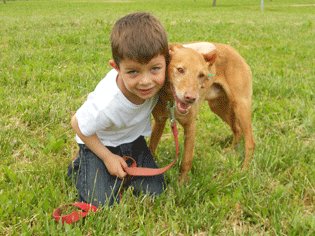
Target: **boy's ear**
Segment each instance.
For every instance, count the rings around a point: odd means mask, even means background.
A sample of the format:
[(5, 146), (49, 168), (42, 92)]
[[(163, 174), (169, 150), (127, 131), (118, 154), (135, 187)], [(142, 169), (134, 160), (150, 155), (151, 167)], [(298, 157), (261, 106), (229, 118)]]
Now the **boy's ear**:
[(117, 64), (116, 64), (114, 60), (110, 60), (109, 63), (117, 72), (119, 72), (119, 68)]

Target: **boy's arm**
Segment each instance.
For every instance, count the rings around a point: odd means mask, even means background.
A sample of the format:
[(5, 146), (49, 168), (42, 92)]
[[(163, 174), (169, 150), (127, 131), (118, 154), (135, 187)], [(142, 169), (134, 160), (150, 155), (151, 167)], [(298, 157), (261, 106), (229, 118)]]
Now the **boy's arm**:
[(86, 136), (82, 134), (79, 128), (77, 118), (76, 120), (76, 115), (74, 115), (71, 120), (71, 124), (76, 133), (88, 148), (98, 156), (104, 163), (108, 170), (111, 175), (118, 176), (119, 178), (123, 178), (127, 175), (126, 174), (121, 166), (128, 167), (127, 164), (122, 157), (119, 156), (114, 154), (108, 149), (105, 147), (96, 134), (94, 134), (90, 136)]

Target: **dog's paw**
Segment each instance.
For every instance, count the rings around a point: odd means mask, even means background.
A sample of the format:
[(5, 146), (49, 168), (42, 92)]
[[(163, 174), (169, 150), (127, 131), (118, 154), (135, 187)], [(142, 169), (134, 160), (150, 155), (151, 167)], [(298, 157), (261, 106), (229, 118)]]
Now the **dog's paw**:
[(179, 178), (178, 180), (178, 184), (180, 184), (185, 183), (190, 181), (190, 179), (187, 175), (186, 173), (182, 173)]
[(234, 147), (230, 147), (223, 149), (223, 152), (226, 154), (232, 154), (230, 153), (235, 152), (235, 147), (233, 146)]

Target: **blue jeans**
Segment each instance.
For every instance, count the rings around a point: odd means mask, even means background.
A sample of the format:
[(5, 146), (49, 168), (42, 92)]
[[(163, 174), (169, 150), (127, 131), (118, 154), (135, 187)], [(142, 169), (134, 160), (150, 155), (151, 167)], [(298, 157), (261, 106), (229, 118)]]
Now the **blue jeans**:
[[(103, 161), (98, 157), (84, 144), (79, 144), (80, 150), (79, 155), (68, 167), (68, 175), (78, 190), (80, 202), (86, 202), (98, 207), (106, 205), (110, 206), (114, 204), (115, 200), (118, 204), (120, 200), (119, 191), (121, 187), (133, 187), (133, 192), (136, 197), (142, 192), (151, 196), (155, 196), (159, 195), (164, 191), (165, 183), (163, 174), (155, 176), (138, 176), (125, 178), (125, 181), (109, 173)], [(123, 144), (116, 147), (106, 147), (114, 154), (121, 156), (129, 156), (135, 159), (138, 167), (158, 168), (149, 149), (143, 136), (141, 136), (131, 143)], [(127, 165), (131, 165), (132, 164), (127, 161)]]

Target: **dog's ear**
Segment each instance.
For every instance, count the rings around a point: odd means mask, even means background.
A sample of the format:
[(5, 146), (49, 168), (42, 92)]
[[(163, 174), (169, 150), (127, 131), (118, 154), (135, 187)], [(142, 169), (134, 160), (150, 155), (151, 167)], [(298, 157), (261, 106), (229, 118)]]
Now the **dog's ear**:
[(218, 53), (214, 44), (207, 42), (194, 42), (190, 43), (184, 45), (187, 47), (193, 49), (198, 52), (201, 53), (208, 64), (210, 66), (214, 63)]
[(180, 43), (170, 43), (169, 46), (169, 53), (170, 55), (174, 54), (175, 51), (179, 48), (183, 47), (184, 46)]
[(202, 54), (205, 60), (209, 66), (213, 65), (217, 57), (218, 53), (218, 52), (216, 49), (212, 51), (204, 54)]

